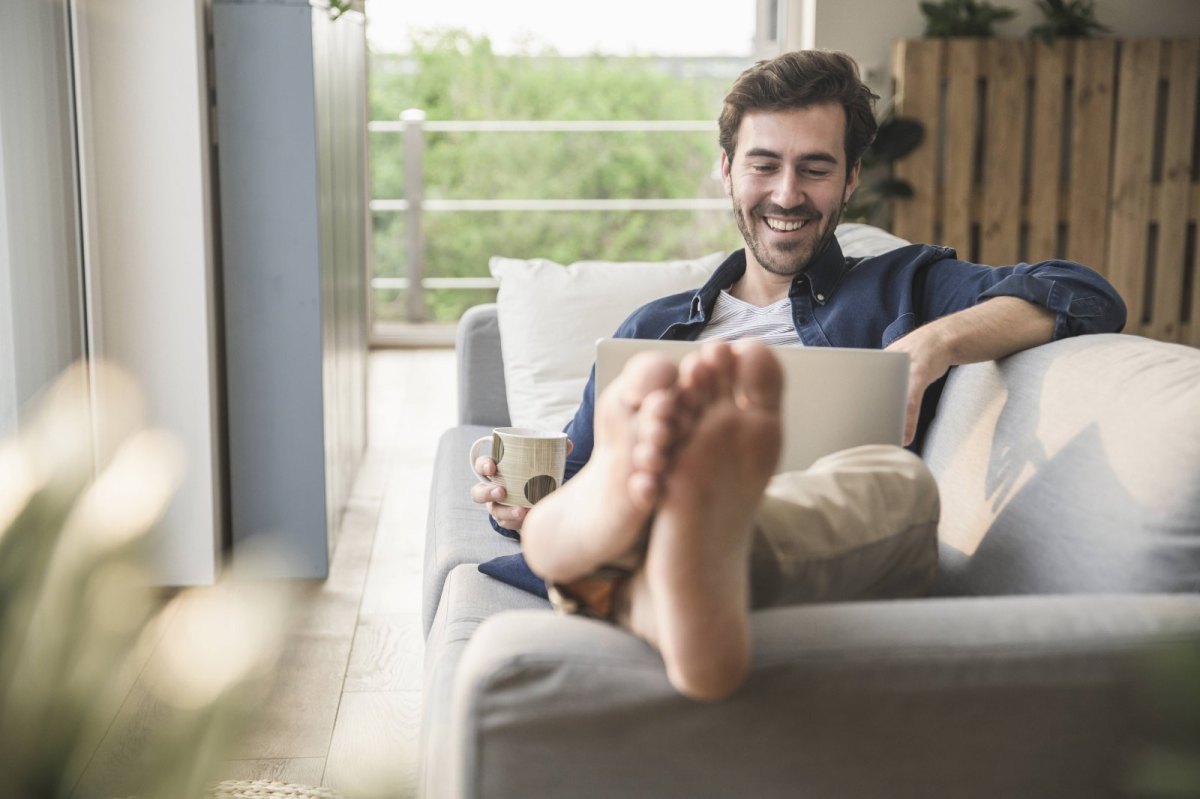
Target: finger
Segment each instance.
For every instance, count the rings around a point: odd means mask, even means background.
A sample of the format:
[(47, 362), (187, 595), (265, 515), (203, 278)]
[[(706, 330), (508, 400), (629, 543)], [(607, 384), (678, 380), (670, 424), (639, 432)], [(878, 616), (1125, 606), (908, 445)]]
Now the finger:
[(904, 438), (904, 445), (907, 446), (911, 444), (914, 439), (920, 410), (920, 402), (919, 397), (911, 397), (907, 405)]
[(484, 503), (504, 500), (506, 495), (505, 488), (486, 482), (480, 482), (471, 487), (471, 497), (474, 502), (479, 503)]
[(495, 463), (493, 459), (487, 456), (479, 456), (475, 462), (475, 472), (484, 476), (495, 476)]
[(489, 503), (488, 508), (490, 513), (497, 522), (503, 527), (518, 531), (528, 510), (519, 506), (513, 506), (496, 503)]
[(573, 440), (567, 439), (567, 447), (566, 451), (567, 455), (570, 455), (574, 448)]

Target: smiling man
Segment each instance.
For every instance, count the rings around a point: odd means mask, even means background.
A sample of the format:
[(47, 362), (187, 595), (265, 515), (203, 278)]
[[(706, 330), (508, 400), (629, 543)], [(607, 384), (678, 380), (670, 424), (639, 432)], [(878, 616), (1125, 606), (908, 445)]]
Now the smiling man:
[[(590, 382), (567, 432), (573, 444), (565, 485), (529, 511), (503, 504), (503, 490), (482, 482), (471, 491), (474, 500), (487, 505), (499, 532), (521, 537), (524, 557), (482, 565), (489, 574), (537, 592), (545, 582), (557, 608), (613, 620), (659, 648), (672, 683), (687, 696), (710, 700), (729, 695), (744, 679), (750, 663), (749, 609), (788, 603), (915, 595), (927, 590), (937, 570), (937, 486), (916, 453), (952, 365), (989, 360), (1062, 337), (1121, 329), (1125, 305), (1106, 281), (1088, 268), (1064, 260), (996, 267), (964, 262), (949, 248), (916, 243), (870, 259), (845, 258), (833, 232), (858, 182), (862, 155), (876, 134), (871, 95), (852, 60), (840, 53), (802, 50), (760, 63), (741, 75), (726, 98), (720, 119), (721, 173), (746, 248), (730, 256), (702, 288), (654, 301), (634, 312), (615, 333), (622, 337), (714, 341), (676, 367), (651, 356), (635, 359), (599, 399)], [(777, 362), (766, 344), (901, 349), (911, 358), (905, 448), (862, 447), (823, 458), (806, 471), (773, 475), (779, 452), (781, 378)], [(481, 458), (477, 470), (491, 475), (495, 464)]]
[[(722, 151), (721, 168), (725, 189), (732, 199), (735, 219), (756, 269), (749, 270), (742, 280), (742, 292), (758, 291), (767, 302), (785, 297), (792, 278), (799, 274), (832, 239), (844, 205), (857, 185), (858, 169), (847, 164), (842, 142), (846, 116), (842, 107), (831, 102), (812, 106), (779, 111), (752, 111), (744, 115), (736, 138), (730, 142), (730, 151)], [(743, 154), (734, 162), (737, 140), (742, 142)]]

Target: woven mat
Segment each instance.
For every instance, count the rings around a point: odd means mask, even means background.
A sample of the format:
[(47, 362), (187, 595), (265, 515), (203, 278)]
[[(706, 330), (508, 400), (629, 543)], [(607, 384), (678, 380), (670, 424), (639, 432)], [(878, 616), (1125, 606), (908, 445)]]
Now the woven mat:
[(211, 795), (212, 799), (344, 799), (341, 795), (330, 789), (305, 785), (256, 780), (252, 781), (242, 781), (230, 780), (218, 783), (214, 788)]

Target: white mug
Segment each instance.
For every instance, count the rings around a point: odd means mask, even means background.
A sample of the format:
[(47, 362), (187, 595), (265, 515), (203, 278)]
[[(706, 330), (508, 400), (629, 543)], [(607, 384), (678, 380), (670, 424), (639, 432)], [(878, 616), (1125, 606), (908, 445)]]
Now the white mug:
[[(470, 450), (470, 466), (479, 479), (505, 487), (506, 497), (501, 504), (530, 507), (560, 486), (564, 478), (567, 449), (567, 435), (561, 432), (512, 427), (502, 427), (494, 430), (491, 436), (482, 437), (474, 442)], [(490, 442), (490, 455), (496, 463), (496, 476), (488, 477), (475, 472), (474, 465), (482, 446)]]

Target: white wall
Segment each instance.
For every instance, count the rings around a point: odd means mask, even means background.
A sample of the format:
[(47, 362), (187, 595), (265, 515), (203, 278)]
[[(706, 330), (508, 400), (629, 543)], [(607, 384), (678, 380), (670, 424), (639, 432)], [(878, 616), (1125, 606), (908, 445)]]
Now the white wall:
[(88, 275), (89, 326), (96, 356), (119, 364), (132, 373), (146, 393), (149, 422), (173, 431), (183, 442), (189, 457), (187, 476), (159, 529), (155, 542), (158, 581), (169, 586), (212, 583), (218, 571), (221, 521), (216, 321), (203, 0), (88, 0), (75, 3), (85, 263)]
[(20, 413), (43, 388), (83, 353), (81, 290), (82, 274), (79, 250), (66, 0), (5, 3), (0, 31), (0, 436), (11, 434), (17, 427)]
[[(12, 272), (12, 259), (6, 247), (0, 249), (0, 437), (9, 437), (17, 428), (17, 419), (19, 404), (16, 382), (16, 348), (12, 309), (13, 305), (11, 270)], [(9, 241), (8, 208), (4, 159), (0, 157), (0, 243)], [(0, 124), (0, 156), (4, 153), (4, 129)]]
[[(845, 51), (857, 60), (867, 83), (884, 99), (891, 95), (891, 62), (893, 45), (897, 39), (922, 37), (925, 19), (916, 0), (788, 0), (787, 49), (799, 49), (805, 41), (805, 6), (814, 6), (811, 46)], [(1098, 20), (1112, 29), (1111, 35), (1123, 37), (1142, 36), (1180, 37), (1200, 35), (1200, 2), (1196, 0), (1095, 0)], [(997, 27), (998, 35), (1022, 37), (1043, 19), (1033, 0), (993, 0), (994, 5), (1011, 7), (1019, 12), (1014, 19)]]

